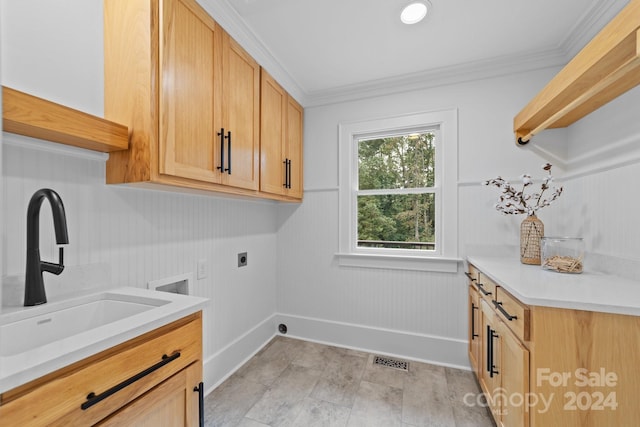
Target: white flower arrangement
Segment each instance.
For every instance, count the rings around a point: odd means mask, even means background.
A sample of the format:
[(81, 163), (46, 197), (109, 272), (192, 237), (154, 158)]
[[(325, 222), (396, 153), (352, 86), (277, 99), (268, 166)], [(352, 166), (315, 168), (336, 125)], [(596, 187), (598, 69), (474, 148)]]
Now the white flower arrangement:
[(516, 188), (499, 176), (493, 179), (485, 181), (481, 184), (488, 186), (493, 186), (498, 187), (501, 191), (498, 202), (494, 206), (498, 211), (505, 215), (510, 214), (526, 214), (529, 216), (535, 215), (537, 211), (546, 206), (548, 206), (562, 194), (563, 186), (553, 188), (549, 197), (543, 199), (543, 194), (549, 189), (553, 179), (551, 172), (552, 164), (546, 163), (541, 168), (549, 173), (543, 180), (540, 191), (529, 194), (525, 194), (525, 189), (534, 184), (530, 174), (524, 174), (520, 177), (523, 183), (522, 190), (518, 191)]

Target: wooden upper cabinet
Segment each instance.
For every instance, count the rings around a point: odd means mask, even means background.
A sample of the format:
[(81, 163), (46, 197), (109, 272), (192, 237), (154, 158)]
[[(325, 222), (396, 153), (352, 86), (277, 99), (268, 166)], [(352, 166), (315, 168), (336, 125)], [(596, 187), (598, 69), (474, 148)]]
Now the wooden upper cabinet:
[(285, 158), (289, 160), (289, 169), (288, 174), (289, 184), (287, 190), (286, 195), (297, 199), (302, 199), (303, 193), (303, 152), (302, 148), (303, 136), (303, 118), (304, 116), (303, 109), (292, 97), (287, 97), (287, 118), (286, 137)]
[(105, 36), (105, 117), (127, 124), (130, 130), (130, 149), (111, 156), (107, 163), (107, 183), (140, 183), (257, 196), (259, 167), (259, 123), (260, 67), (194, 0), (104, 0)]
[(263, 68), (261, 84), (261, 118), (260, 122), (261, 140), (260, 191), (283, 196), (283, 200), (301, 200), (303, 193), (303, 109)]
[(284, 172), (285, 168), (283, 148), (284, 144), (286, 109), (286, 92), (263, 69), (262, 73), (261, 96), (261, 118), (260, 122), (261, 140), (260, 153), (261, 157), (260, 174), (260, 190), (267, 193), (284, 194)]
[(220, 30), (212, 19), (189, 8), (189, 1), (181, 0), (163, 0), (163, 5), (159, 52), (161, 60), (159, 71), (160, 90), (159, 94), (160, 104), (159, 173), (208, 182), (220, 183), (222, 174), (215, 166), (219, 166), (219, 153), (217, 149), (221, 144), (216, 132), (222, 127), (221, 102), (222, 95), (221, 88), (222, 79)]
[(224, 141), (225, 171), (222, 178), (225, 184), (254, 190), (258, 190), (259, 184), (260, 118), (260, 65), (250, 56), (227, 34), (223, 32), (223, 100), (222, 104), (224, 136), (228, 139)]

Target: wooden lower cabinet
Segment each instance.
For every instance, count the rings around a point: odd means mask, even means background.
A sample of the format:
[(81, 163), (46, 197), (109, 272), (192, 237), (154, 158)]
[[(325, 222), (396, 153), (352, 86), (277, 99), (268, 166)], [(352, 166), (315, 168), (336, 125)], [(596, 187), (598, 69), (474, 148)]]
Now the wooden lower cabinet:
[[(469, 316), (480, 316), (469, 320), (469, 353), (470, 361), (497, 425), (504, 427), (530, 426), (535, 427), (570, 427), (637, 426), (640, 422), (640, 406), (637, 402), (640, 390), (640, 317), (636, 316), (568, 309), (525, 305), (474, 267), (470, 265), (469, 290)], [(480, 289), (490, 290), (490, 295), (483, 294)]]
[(199, 422), (198, 414), (199, 410), (199, 404), (198, 395), (194, 393), (194, 384), (198, 384), (201, 372), (198, 366), (194, 364), (174, 375), (142, 396), (96, 425), (103, 427), (111, 426), (116, 427), (128, 425), (133, 426), (165, 427), (186, 426), (198, 426)]
[(0, 426), (88, 426), (92, 425), (135, 426), (197, 426), (199, 422), (202, 373), (202, 324), (200, 311), (42, 377), (0, 395)]
[[(483, 340), (481, 345), (483, 365), (480, 370), (479, 380), (486, 397), (487, 403), (498, 425), (509, 426), (525, 426), (529, 425), (523, 410), (523, 405), (518, 406), (512, 405), (509, 396), (524, 396), (528, 390), (528, 383), (529, 353), (525, 348), (523, 352), (518, 353), (514, 351), (520, 344), (518, 340), (508, 329), (484, 299), (480, 303), (483, 336)], [(523, 378), (523, 372), (527, 373), (527, 378)], [(527, 354), (524, 358), (522, 353)]]
[(529, 426), (529, 415), (526, 403), (529, 389), (529, 351), (517, 338), (501, 320), (496, 323), (500, 352), (500, 371), (498, 375), (500, 379), (501, 397), (500, 402), (500, 421), (503, 426)]
[(481, 344), (483, 335), (481, 332), (482, 328), (480, 320), (481, 319), (480, 310), (480, 297), (478, 292), (474, 286), (469, 286), (469, 357), (472, 369), (477, 376), (479, 375), (481, 367)]

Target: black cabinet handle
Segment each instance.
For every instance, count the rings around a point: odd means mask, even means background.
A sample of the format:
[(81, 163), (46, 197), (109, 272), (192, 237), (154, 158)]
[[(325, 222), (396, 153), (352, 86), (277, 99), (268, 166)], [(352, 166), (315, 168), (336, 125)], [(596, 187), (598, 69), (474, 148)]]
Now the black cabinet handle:
[(478, 310), (479, 307), (476, 307), (474, 303), (472, 301), (471, 306), (471, 323), (472, 341), (475, 337), (479, 337), (479, 334), (476, 334), (475, 331), (475, 310)]
[(284, 159), (286, 160), (282, 163), (285, 165), (285, 182), (283, 185), (284, 188), (291, 188), (290, 185), (290, 160), (288, 159)]
[(283, 185), (284, 188), (287, 188), (288, 174), (288, 161), (286, 158), (283, 162), (285, 170), (285, 179)]
[(130, 385), (180, 357), (180, 352), (176, 352), (170, 356), (163, 355), (161, 361), (111, 388), (98, 395), (92, 392), (87, 395), (87, 401), (81, 404), (81, 409), (85, 410), (107, 398)]
[(496, 375), (500, 373), (494, 369), (496, 367), (494, 363), (493, 356), (494, 356), (493, 351), (493, 339), (495, 338), (499, 338), (498, 334), (494, 333), (497, 332), (489, 327), (490, 335), (489, 339), (491, 344), (490, 347), (490, 368), (489, 370), (490, 378), (493, 378), (494, 374)]
[(486, 296), (490, 295), (493, 293), (484, 289), (484, 285), (482, 283), (478, 282), (476, 284), (478, 290), (479, 290)]
[(225, 170), (224, 165), (224, 141), (225, 137), (224, 132), (224, 128), (221, 128), (221, 131), (216, 134), (220, 137), (220, 165), (216, 168), (222, 172), (226, 171)]
[(474, 282), (478, 279), (472, 277), (472, 275), (468, 272), (463, 273), (466, 275), (471, 282)]
[(288, 161), (288, 184), (287, 188), (290, 189), (291, 189), (291, 171), (292, 161), (290, 158)]
[(204, 427), (204, 387), (203, 382), (200, 382), (198, 386), (194, 387), (193, 391), (198, 392), (199, 406), (199, 427)]
[(497, 309), (504, 315), (507, 320), (512, 321), (517, 319), (517, 316), (513, 316), (511, 315), (503, 308), (502, 303), (495, 300), (492, 300), (492, 302), (496, 309)]
[(230, 176), (231, 172), (231, 131), (228, 131), (226, 138), (227, 138), (227, 142), (228, 146), (227, 153), (228, 158), (227, 159), (228, 167), (223, 171), (227, 171)]
[(490, 325), (487, 325), (486, 329), (486, 339), (487, 347), (486, 356), (487, 363), (486, 370), (487, 372), (491, 372), (492, 368), (492, 331)]

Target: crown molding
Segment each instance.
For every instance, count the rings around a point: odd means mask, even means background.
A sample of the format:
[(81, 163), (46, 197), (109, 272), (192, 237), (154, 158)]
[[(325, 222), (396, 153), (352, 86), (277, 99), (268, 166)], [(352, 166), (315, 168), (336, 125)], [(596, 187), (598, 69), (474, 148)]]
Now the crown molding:
[(566, 58), (563, 52), (558, 49), (553, 49), (535, 52), (530, 52), (470, 62), (393, 77), (333, 88), (326, 90), (308, 93), (305, 107), (318, 106), (369, 98), (448, 85), (480, 80), (551, 67), (560, 67), (566, 63)]
[(280, 63), (272, 52), (250, 28), (227, 0), (197, 0), (208, 13), (241, 45), (304, 107), (313, 107), (429, 88), (497, 77), (540, 69), (563, 66), (608, 22), (627, 4), (629, 0), (593, 0), (582, 16), (558, 46), (533, 52), (521, 53), (483, 60), (463, 63), (425, 71), (311, 92), (306, 91)]
[(295, 100), (305, 107), (306, 96), (305, 92), (301, 86), (279, 62), (275, 56), (255, 33), (251, 29), (227, 0), (196, 0), (214, 19), (217, 23), (239, 43), (261, 66), (266, 69), (269, 73)]
[(568, 59), (573, 57), (610, 21), (628, 4), (629, 0), (593, 0), (591, 5), (583, 14), (569, 32), (566, 38), (559, 44), (559, 48), (563, 50), (566, 54)]

